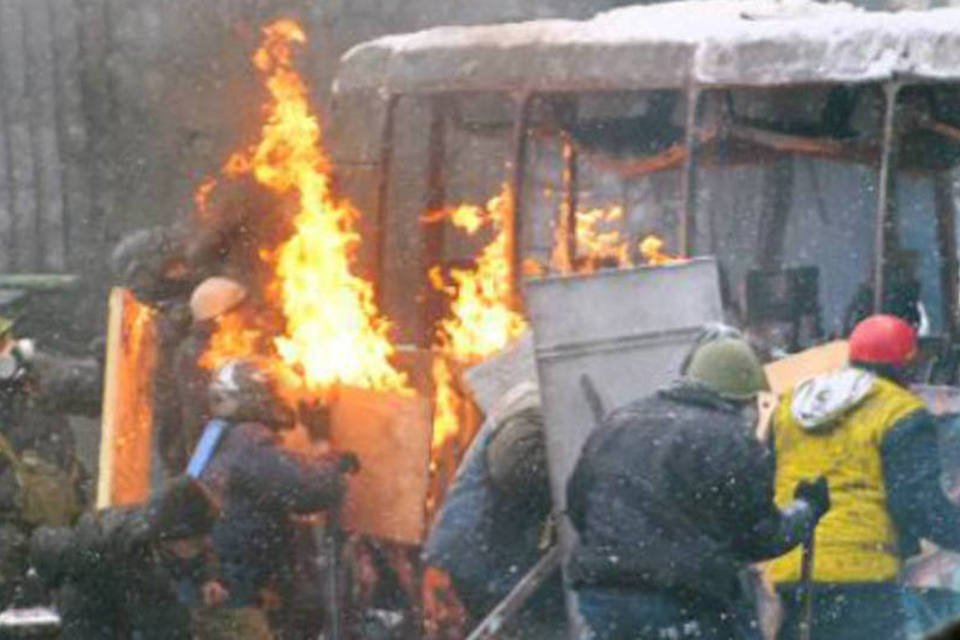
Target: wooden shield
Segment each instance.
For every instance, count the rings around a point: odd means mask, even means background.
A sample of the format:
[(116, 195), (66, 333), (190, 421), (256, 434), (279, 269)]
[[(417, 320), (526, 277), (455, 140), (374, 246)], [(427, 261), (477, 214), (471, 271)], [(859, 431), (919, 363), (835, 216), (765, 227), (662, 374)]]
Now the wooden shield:
[(825, 373), (838, 370), (846, 365), (848, 358), (848, 345), (846, 341), (838, 340), (814, 347), (801, 352), (770, 363), (764, 367), (773, 393), (779, 395), (789, 390), (806, 379)]
[(337, 450), (354, 452), (360, 457), (361, 471), (350, 478), (348, 494), (342, 513), (342, 524), (348, 530), (403, 544), (420, 545), (426, 534), (426, 503), (429, 484), (429, 470), (432, 432), (431, 402), (421, 397), (349, 388), (342, 388), (332, 409), (330, 442)]
[(137, 503), (146, 500), (150, 491), (150, 472), (153, 407), (153, 373), (156, 362), (156, 330), (153, 310), (139, 303), (129, 289), (113, 288), (110, 296), (105, 379), (102, 415), (102, 424), (96, 504), (98, 508)]

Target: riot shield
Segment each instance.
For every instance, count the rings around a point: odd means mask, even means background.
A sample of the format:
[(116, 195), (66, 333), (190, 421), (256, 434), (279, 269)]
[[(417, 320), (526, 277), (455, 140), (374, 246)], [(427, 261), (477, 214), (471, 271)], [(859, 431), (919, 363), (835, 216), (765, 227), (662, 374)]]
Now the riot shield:
[(572, 471), (583, 444), (596, 422), (584, 390), (584, 380), (590, 380), (608, 410), (648, 394), (675, 377), (682, 359), (703, 324), (723, 320), (716, 261), (705, 258), (666, 266), (602, 272), (589, 275), (547, 278), (527, 283), (527, 302), (534, 333), (535, 353), (547, 428), (547, 446), (553, 492), (557, 507), (564, 507), (566, 480)]
[(128, 289), (114, 288), (110, 295), (104, 392), (96, 506), (100, 508), (141, 502), (149, 496), (153, 409), (153, 373), (156, 362), (156, 332), (153, 310), (139, 303)]
[(477, 405), (488, 415), (502, 398), (519, 384), (525, 382), (537, 383), (537, 379), (532, 334), (528, 331), (498, 354), (466, 370), (462, 376)]
[[(705, 258), (659, 267), (649, 267), (529, 281), (525, 294), (534, 335), (536, 363), (545, 418), (548, 461), (555, 507), (561, 514), (565, 509), (565, 487), (585, 440), (595, 426), (600, 407), (610, 410), (650, 393), (676, 376), (684, 355), (704, 324), (723, 320), (717, 264), (713, 259)], [(560, 530), (564, 554), (568, 553), (575, 534), (566, 522)], [(573, 598), (567, 595), (573, 635), (581, 628)]]
[(348, 494), (342, 510), (341, 524), (347, 530), (407, 545), (421, 545), (426, 531), (426, 503), (428, 490), (432, 421), (430, 402), (421, 397), (342, 387), (332, 408), (330, 442), (336, 449), (357, 453), (361, 467), (359, 473), (350, 476)]
[(811, 348), (770, 363), (764, 367), (771, 387), (772, 392), (779, 395), (791, 389), (804, 380), (821, 374), (840, 369), (847, 363), (849, 347), (847, 342), (843, 340), (838, 340)]

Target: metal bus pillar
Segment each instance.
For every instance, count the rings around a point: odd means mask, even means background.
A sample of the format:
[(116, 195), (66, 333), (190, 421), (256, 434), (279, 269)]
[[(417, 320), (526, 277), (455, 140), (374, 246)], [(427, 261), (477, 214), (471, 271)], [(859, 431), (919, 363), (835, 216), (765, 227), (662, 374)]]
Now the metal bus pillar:
[[(421, 331), (420, 346), (427, 348), (432, 344), (434, 337), (435, 325), (443, 313), (443, 297), (433, 286), (429, 274), (431, 268), (442, 264), (444, 256), (445, 234), (445, 220), (438, 219), (425, 224), (423, 231), (421, 266), (422, 272), (421, 295), (423, 300), (420, 327)], [(427, 149), (427, 195), (425, 205), (427, 215), (443, 210), (446, 204), (446, 178), (445, 174), (446, 148), (447, 104), (442, 97), (432, 97), (430, 108), (431, 118)]]
[(386, 272), (386, 256), (388, 227), (389, 191), (392, 168), (394, 145), (395, 115), (400, 96), (392, 93), (387, 97), (381, 131), (379, 157), (377, 171), (377, 188), (375, 216), (376, 231), (375, 244), (375, 259), (374, 270), (375, 298), (378, 308), (383, 308), (383, 288)]
[(525, 182), (525, 168), (528, 150), (527, 137), (533, 93), (523, 93), (515, 97), (515, 112), (513, 128), (510, 173), (510, 193), (512, 206), (509, 207), (509, 219), (505, 221), (506, 237), (506, 252), (510, 265), (511, 297), (511, 307), (516, 310), (521, 309), (521, 290), (523, 275), (523, 205)]
[(877, 192), (877, 206), (875, 216), (873, 290), (874, 294), (873, 305), (874, 314), (882, 311), (884, 288), (884, 274), (886, 243), (886, 230), (889, 217), (889, 201), (891, 166), (896, 157), (897, 150), (894, 133), (895, 115), (897, 100), (901, 85), (895, 81), (884, 85), (885, 105), (883, 125), (881, 153)]
[(701, 90), (691, 81), (686, 92), (685, 135), (685, 147), (686, 153), (682, 167), (680, 179), (681, 214), (678, 237), (678, 244), (684, 256), (693, 256), (696, 248), (697, 225), (696, 214), (697, 205), (696, 182), (696, 155), (699, 138), (697, 130), (698, 114)]

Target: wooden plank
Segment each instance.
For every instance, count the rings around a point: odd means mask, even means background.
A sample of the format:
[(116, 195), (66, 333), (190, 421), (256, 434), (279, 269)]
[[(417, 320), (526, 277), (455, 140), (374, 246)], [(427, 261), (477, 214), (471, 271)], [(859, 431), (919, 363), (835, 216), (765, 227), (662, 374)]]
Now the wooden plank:
[(37, 197), (32, 135), (30, 129), (30, 107), (27, 89), (27, 68), (25, 34), (26, 30), (21, 0), (1, 0), (0, 5), (0, 53), (4, 67), (0, 71), (0, 83), (3, 87), (2, 98), (4, 102), (9, 140), (8, 145), (13, 191), (14, 231), (13, 255), (15, 268), (22, 270), (35, 270), (40, 264), (34, 221), (37, 209)]
[(59, 143), (57, 126), (54, 57), (50, 14), (47, 0), (32, 0), (25, 3), (26, 45), (29, 77), (28, 92), (30, 106), (30, 121), (37, 181), (37, 206), (35, 224), (40, 261), (39, 268), (43, 270), (62, 270), (66, 265), (63, 237), (63, 196), (60, 167)]
[(138, 303), (130, 290), (115, 287), (110, 294), (106, 363), (98, 480), (96, 503), (97, 509), (141, 502), (149, 496), (153, 407), (153, 371), (156, 361), (156, 337), (153, 311)]
[(431, 403), (424, 398), (350, 388), (343, 388), (340, 392), (332, 410), (331, 443), (336, 449), (355, 452), (360, 457), (361, 471), (350, 478), (348, 496), (342, 511), (342, 523), (346, 529), (403, 544), (416, 545), (422, 543), (426, 532), (426, 505), (432, 431)]
[(791, 389), (804, 380), (819, 374), (839, 369), (847, 363), (848, 355), (848, 346), (846, 341), (839, 340), (815, 347), (766, 365), (765, 369), (772, 391), (776, 394), (781, 394)]

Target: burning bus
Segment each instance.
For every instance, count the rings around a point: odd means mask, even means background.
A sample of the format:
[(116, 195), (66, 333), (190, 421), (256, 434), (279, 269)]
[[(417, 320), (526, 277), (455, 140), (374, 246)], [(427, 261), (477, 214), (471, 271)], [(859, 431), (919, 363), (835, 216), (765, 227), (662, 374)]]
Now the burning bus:
[[(547, 420), (555, 499), (562, 504), (565, 473), (591, 422), (570, 370), (590, 364), (570, 354), (616, 353), (619, 339), (666, 335), (699, 319), (724, 319), (747, 329), (779, 357), (845, 334), (858, 319), (880, 309), (905, 316), (921, 328), (924, 353), (917, 383), (957, 384), (958, 265), (954, 171), (960, 157), (957, 53), (960, 12), (952, 9), (900, 13), (868, 12), (843, 4), (714, 1), (620, 8), (584, 21), (553, 20), (474, 27), (446, 27), (382, 38), (355, 47), (343, 57), (334, 89), (334, 128), (353, 188), (366, 193), (372, 215), (372, 271), (382, 310), (397, 321), (404, 337), (426, 348), (440, 336), (452, 362), (471, 363), (450, 345), (444, 318), (455, 317), (462, 279), (447, 288), (437, 274), (482, 270), (492, 251), (499, 255), (496, 296), (504, 308), (534, 324), (539, 373)], [(643, 365), (628, 371), (611, 360), (591, 371), (603, 397), (616, 402), (650, 389), (669, 375), (676, 354), (655, 339)], [(676, 287), (615, 281), (618, 268), (675, 262), (662, 248), (693, 260), (673, 269)], [(434, 445), (471, 431), (461, 408), (460, 420), (435, 430)], [(703, 255), (716, 260), (718, 299), (697, 274)], [(618, 291), (620, 296), (567, 295), (563, 288), (591, 288), (590, 279)], [(487, 229), (463, 218), (463, 200), (486, 212)], [(643, 325), (653, 308), (692, 309)], [(629, 391), (618, 377), (632, 375)], [(450, 397), (464, 403), (452, 384)]]
[[(374, 434), (349, 443), (407, 460), (405, 496), (416, 502), (429, 493), (435, 505), (478, 424), (478, 410), (463, 390), (460, 372), (502, 351), (533, 324), (548, 422), (555, 496), (590, 423), (577, 384), (588, 356), (591, 376), (605, 403), (618, 403), (665, 380), (685, 341), (702, 321), (726, 319), (749, 329), (777, 351), (788, 354), (842, 333), (853, 317), (870, 310), (904, 307), (926, 331), (924, 381), (955, 384), (958, 267), (952, 170), (960, 159), (959, 67), (960, 10), (893, 14), (864, 12), (842, 4), (711, 1), (618, 9), (586, 21), (555, 20), (480, 27), (447, 27), (366, 42), (344, 55), (336, 81), (331, 126), (335, 164), (325, 150), (322, 127), (294, 64), (294, 49), (307, 35), (289, 20), (270, 24), (253, 59), (268, 95), (259, 139), (239, 150), (197, 193), (200, 224), (217, 218), (216, 196), (230, 183), (247, 182), (275, 203), (234, 222), (240, 228), (264, 224), (279, 237), (249, 247), (261, 279), (259, 298), (280, 320), (269, 329), (231, 321), (221, 323), (204, 358), (209, 365), (265, 349), (300, 373), (309, 392), (328, 402), (336, 395), (342, 426), (372, 415)], [(422, 500), (403, 535), (375, 528), (388, 507), (381, 495), (389, 477), (359, 479), (373, 508), (351, 515), (362, 531), (416, 546), (426, 522)], [(628, 369), (597, 354), (644, 355)], [(426, 474), (428, 457), (436, 479), (430, 492), (415, 476)], [(356, 425), (339, 431), (346, 440), (364, 431)], [(629, 269), (646, 263), (666, 269)]]

